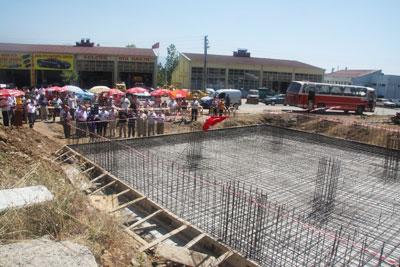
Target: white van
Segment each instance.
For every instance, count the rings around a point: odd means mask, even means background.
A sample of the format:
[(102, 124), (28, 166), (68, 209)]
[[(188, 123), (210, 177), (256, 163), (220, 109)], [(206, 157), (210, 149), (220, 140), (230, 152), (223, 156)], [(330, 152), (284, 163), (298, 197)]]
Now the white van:
[(242, 95), (240, 90), (234, 89), (220, 89), (216, 91), (215, 96), (221, 99), (226, 99), (227, 96), (229, 96), (230, 100), (230, 105), (235, 107), (237, 109), (241, 104), (241, 97)]

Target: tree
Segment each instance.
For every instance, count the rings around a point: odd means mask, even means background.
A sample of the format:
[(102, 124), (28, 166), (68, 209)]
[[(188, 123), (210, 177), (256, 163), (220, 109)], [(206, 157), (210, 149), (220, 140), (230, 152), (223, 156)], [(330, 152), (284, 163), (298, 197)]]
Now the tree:
[(165, 66), (164, 65), (165, 69), (167, 81), (168, 84), (171, 84), (172, 76), (172, 74), (175, 68), (177, 67), (179, 58), (179, 53), (176, 48), (174, 44), (171, 44), (167, 49), (167, 54)]
[(157, 85), (160, 86), (164, 86), (166, 83), (166, 70), (164, 66), (160, 63), (158, 63), (157, 66)]
[(136, 48), (136, 45), (132, 43), (133, 44), (130, 44), (126, 45), (126, 48)]
[(73, 85), (77, 84), (79, 77), (76, 71), (72, 70), (64, 70), (63, 72), (62, 70), (61, 77), (62, 79), (65, 84)]

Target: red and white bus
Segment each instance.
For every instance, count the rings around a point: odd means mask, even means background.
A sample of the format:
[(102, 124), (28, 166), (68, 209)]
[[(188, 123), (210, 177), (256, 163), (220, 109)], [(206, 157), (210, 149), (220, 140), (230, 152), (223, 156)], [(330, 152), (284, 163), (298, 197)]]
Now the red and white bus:
[(375, 89), (361, 86), (344, 85), (309, 82), (295, 81), (289, 85), (286, 96), (286, 104), (310, 110), (317, 108), (326, 108), (330, 110), (342, 110), (346, 112), (350, 111), (354, 111), (358, 114), (361, 114), (365, 111), (373, 112), (376, 104), (376, 98)]

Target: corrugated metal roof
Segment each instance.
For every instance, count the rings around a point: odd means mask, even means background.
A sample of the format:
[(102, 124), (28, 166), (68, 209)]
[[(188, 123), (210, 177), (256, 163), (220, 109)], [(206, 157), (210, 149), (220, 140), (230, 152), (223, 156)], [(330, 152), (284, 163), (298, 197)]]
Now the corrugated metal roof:
[[(217, 64), (235, 64), (256, 65), (260, 65), (277, 66), (297, 68), (304, 68), (313, 69), (317, 70), (324, 71), (324, 69), (311, 65), (297, 61), (291, 60), (271, 59), (267, 58), (245, 57), (237, 57), (225, 55), (219, 55), (207, 54), (207, 62)], [(186, 57), (194, 61), (204, 61), (204, 55), (195, 53), (183, 53)]]
[(341, 70), (334, 72), (325, 74), (325, 77), (352, 78), (364, 76), (372, 73), (380, 71), (381, 70), (364, 70), (348, 69), (346, 70)]
[(0, 43), (0, 51), (3, 52), (40, 53), (46, 53), (69, 54), (79, 54), (102, 55), (132, 56), (137, 56), (156, 57), (152, 49), (138, 48), (112, 47), (96, 47), (98, 46), (90, 47), (81, 47), (62, 45), (54, 45), (32, 44)]

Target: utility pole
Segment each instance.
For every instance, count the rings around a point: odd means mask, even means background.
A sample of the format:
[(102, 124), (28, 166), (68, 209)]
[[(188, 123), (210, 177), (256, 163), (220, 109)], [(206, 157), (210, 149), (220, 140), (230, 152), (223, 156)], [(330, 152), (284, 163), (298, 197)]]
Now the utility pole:
[(207, 49), (209, 48), (208, 43), (209, 45), (208, 39), (208, 35), (204, 36), (204, 60), (203, 77), (203, 90), (206, 91), (207, 85), (207, 78), (208, 80), (207, 73)]

